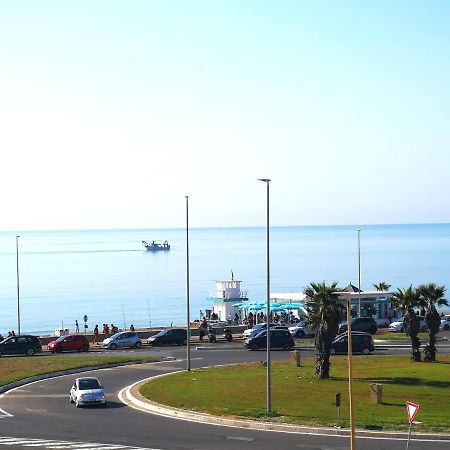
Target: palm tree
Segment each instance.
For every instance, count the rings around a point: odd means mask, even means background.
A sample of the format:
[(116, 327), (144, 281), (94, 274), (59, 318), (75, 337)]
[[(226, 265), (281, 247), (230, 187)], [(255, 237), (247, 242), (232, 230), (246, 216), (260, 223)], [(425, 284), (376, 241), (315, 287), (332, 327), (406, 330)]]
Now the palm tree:
[(391, 285), (383, 281), (378, 284), (373, 284), (377, 291), (388, 291), (391, 286)]
[(316, 370), (317, 378), (328, 379), (330, 370), (330, 356), (331, 344), (338, 332), (341, 309), (342, 307), (339, 302), (337, 291), (339, 290), (336, 281), (329, 286), (323, 283), (312, 283), (304, 289), (304, 293), (307, 295), (308, 299), (306, 303), (309, 321), (313, 327), (317, 329), (315, 340), (315, 344), (317, 353)]
[(420, 330), (420, 322), (414, 310), (415, 307), (419, 306), (420, 302), (419, 294), (416, 289), (412, 289), (412, 284), (408, 289), (401, 289), (399, 287), (392, 297), (392, 301), (395, 307), (396, 308), (401, 310), (404, 317), (404, 321), (403, 324), (406, 335), (410, 337), (412, 346), (411, 359), (414, 361), (421, 362), (420, 341), (418, 337), (418, 334)]
[(424, 350), (425, 354), (425, 361), (435, 361), (436, 357), (436, 336), (439, 331), (440, 323), (440, 316), (436, 309), (436, 305), (443, 306), (448, 306), (448, 302), (444, 297), (446, 289), (445, 286), (439, 286), (434, 283), (430, 283), (425, 285), (420, 285), (417, 289), (422, 305), (426, 306), (425, 321), (428, 330), (429, 338), (428, 343)]

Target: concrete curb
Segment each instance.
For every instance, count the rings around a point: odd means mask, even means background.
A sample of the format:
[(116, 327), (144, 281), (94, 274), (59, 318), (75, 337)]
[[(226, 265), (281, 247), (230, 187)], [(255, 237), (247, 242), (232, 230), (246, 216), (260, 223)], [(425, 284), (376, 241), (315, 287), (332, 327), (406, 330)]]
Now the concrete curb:
[(30, 377), (13, 382), (0, 387), (0, 395), (12, 389), (34, 382), (57, 377), (67, 375), (85, 372), (87, 371), (98, 370), (109, 368), (138, 364), (145, 364), (154, 362), (158, 362), (154, 360), (140, 360), (138, 361), (132, 361), (120, 363), (113, 363), (94, 366), (89, 366), (77, 368), (54, 372), (42, 374)]
[[(176, 419), (208, 424), (269, 431), (286, 432), (292, 433), (343, 436), (350, 436), (350, 430), (342, 428), (320, 427), (314, 427), (268, 422), (261, 422), (252, 420), (226, 417), (215, 416), (205, 413), (188, 411), (156, 403), (143, 397), (139, 392), (140, 387), (148, 381), (173, 374), (174, 372), (158, 375), (139, 381), (128, 387), (123, 389), (119, 394), (119, 398), (128, 405), (145, 412)], [(407, 439), (409, 433), (398, 431), (377, 431), (358, 429), (356, 431), (358, 436), (368, 438), (372, 437), (381, 438), (385, 436), (398, 439)], [(437, 440), (450, 441), (450, 434), (442, 433), (420, 433), (414, 432), (412, 440)]]

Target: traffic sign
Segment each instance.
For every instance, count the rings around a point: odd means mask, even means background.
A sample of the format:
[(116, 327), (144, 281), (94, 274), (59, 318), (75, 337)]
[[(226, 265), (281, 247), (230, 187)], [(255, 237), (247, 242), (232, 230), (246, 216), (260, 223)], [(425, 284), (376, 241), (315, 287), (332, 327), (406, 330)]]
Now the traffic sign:
[(84, 322), (87, 322), (88, 318), (87, 314), (86, 316), (85, 314), (83, 317)]
[(406, 403), (408, 418), (410, 424), (413, 422), (416, 415), (420, 407), (419, 405), (408, 401)]

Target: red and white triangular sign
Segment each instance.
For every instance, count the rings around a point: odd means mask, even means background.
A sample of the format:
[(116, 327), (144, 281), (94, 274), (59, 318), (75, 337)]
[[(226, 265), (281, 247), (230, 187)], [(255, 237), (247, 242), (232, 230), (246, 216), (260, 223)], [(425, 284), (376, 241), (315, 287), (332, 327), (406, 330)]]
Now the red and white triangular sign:
[(409, 423), (412, 423), (420, 407), (419, 405), (408, 401), (406, 403), (408, 417)]

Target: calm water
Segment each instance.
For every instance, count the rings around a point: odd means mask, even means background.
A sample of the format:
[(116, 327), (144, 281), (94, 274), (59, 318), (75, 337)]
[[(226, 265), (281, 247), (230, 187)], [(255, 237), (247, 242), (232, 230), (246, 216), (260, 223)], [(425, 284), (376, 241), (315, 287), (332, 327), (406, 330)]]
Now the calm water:
[[(181, 324), (186, 323), (186, 271), (185, 230), (180, 229), (149, 230), (22, 232), (19, 242), (21, 332), (49, 333), (62, 325), (73, 330), (75, 318), (81, 322), (84, 314), (88, 315), (90, 329), (97, 323), (114, 323), (121, 327), (132, 322), (137, 326)], [(374, 282), (387, 281), (395, 288), (422, 283), (435, 282), (450, 287), (450, 224), (426, 225), (387, 225), (363, 226), (361, 234), (361, 289), (371, 289)], [(271, 229), (271, 292), (298, 292), (311, 281), (338, 281), (342, 288), (351, 281), (357, 286), (358, 275), (357, 226), (332, 226), (326, 227), (275, 227)], [(207, 295), (215, 288), (214, 280), (228, 278), (232, 268), (236, 279), (243, 280), (242, 289), (247, 290), (251, 300), (264, 300), (266, 285), (266, 241), (265, 228), (190, 229), (190, 254), (191, 318), (198, 318), (200, 309), (208, 308)], [(16, 254), (15, 233), (1, 232), (0, 237), (0, 291), (2, 307), (0, 334), (17, 327)], [(142, 240), (168, 240), (172, 246), (171, 252), (152, 253), (145, 251), (141, 244)]]

